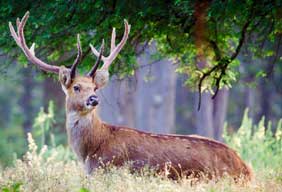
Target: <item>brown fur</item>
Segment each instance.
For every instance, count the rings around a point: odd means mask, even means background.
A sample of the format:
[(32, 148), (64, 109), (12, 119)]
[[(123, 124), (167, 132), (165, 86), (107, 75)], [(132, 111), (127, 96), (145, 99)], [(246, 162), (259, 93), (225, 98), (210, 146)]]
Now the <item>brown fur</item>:
[(216, 178), (224, 176), (226, 174), (231, 176), (235, 179), (242, 177), (247, 180), (251, 180), (251, 171), (235, 152), (224, 144), (204, 137), (188, 135), (165, 135), (148, 133), (125, 127), (110, 125), (101, 121), (96, 113), (96, 108), (88, 111), (83, 108), (83, 102), (89, 95), (94, 93), (95, 85), (90, 78), (84, 77), (78, 77), (72, 81), (72, 85), (76, 84), (80, 84), (82, 88), (80, 95), (76, 95), (71, 88), (67, 88), (66, 109), (67, 119), (66, 126), (70, 145), (80, 160), (84, 163), (86, 171), (90, 173), (100, 166), (111, 163), (117, 166), (121, 166), (130, 161), (133, 170), (139, 170), (146, 165), (160, 172), (167, 170), (169, 173), (169, 177), (176, 179), (183, 176), (193, 176), (198, 177), (203, 174), (209, 178)]

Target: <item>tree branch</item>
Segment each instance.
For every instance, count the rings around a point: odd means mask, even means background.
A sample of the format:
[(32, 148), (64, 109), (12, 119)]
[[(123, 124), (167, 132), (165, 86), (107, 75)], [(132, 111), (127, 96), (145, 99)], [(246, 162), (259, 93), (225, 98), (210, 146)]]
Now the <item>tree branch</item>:
[(271, 78), (272, 75), (274, 70), (275, 64), (279, 56), (279, 52), (280, 46), (282, 35), (279, 35), (278, 38), (277, 45), (276, 43), (275, 55), (272, 62), (271, 62), (267, 68), (266, 73), (266, 78)]
[(222, 57), (220, 50), (217, 44), (214, 40), (209, 40), (209, 42), (214, 51), (216, 59), (216, 61), (220, 61)]
[(242, 29), (241, 34), (238, 45), (236, 48), (235, 52), (231, 55), (230, 59), (230, 63), (237, 57), (244, 42), (246, 35), (247, 29), (251, 22), (251, 21), (250, 17), (247, 22), (244, 25)]
[(204, 73), (202, 77), (200, 78), (198, 86), (199, 97), (198, 106), (198, 111), (200, 110), (201, 102), (201, 93), (202, 89), (201, 91), (202, 84), (206, 77), (207, 77), (219, 67), (219, 65), (215, 65), (215, 66), (211, 68), (208, 72)]
[(211, 40), (209, 40), (209, 42), (213, 49), (215, 53), (216, 59), (218, 62), (218, 63), (201, 77), (199, 81), (198, 88), (199, 94), (198, 111), (200, 110), (201, 102), (201, 87), (204, 80), (205, 79), (213, 72), (219, 69), (220, 69), (220, 74), (218, 78), (216, 78), (216, 84), (215, 82), (216, 89), (214, 94), (212, 97), (213, 100), (216, 96), (219, 90), (220, 86), (220, 82), (226, 72), (226, 70), (228, 66), (238, 55), (241, 49), (243, 44), (246, 37), (247, 30), (251, 22), (252, 14), (253, 13), (251, 13), (248, 18), (247, 22), (243, 26), (239, 40), (238, 46), (236, 48), (235, 52), (228, 58), (222, 57), (220, 50), (215, 41)]

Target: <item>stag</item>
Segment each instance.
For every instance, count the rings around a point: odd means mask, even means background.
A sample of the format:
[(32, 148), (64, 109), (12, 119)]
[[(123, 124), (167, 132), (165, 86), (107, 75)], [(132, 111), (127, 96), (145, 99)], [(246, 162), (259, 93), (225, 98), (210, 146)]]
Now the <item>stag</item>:
[[(122, 166), (129, 161), (132, 169), (133, 170), (141, 170), (144, 166), (148, 166), (154, 169), (158, 172), (166, 171), (171, 178), (178, 178), (184, 176), (194, 176), (205, 175), (209, 178), (219, 178), (226, 174), (236, 179), (242, 176), (247, 180), (251, 180), (251, 171), (235, 151), (224, 144), (207, 138), (191, 135), (153, 134), (126, 127), (107, 124), (100, 119), (97, 112), (97, 106), (100, 101), (96, 94), (98, 90), (104, 87), (109, 80), (109, 74), (108, 70), (110, 66), (127, 41), (130, 30), (130, 26), (125, 19), (124, 24), (125, 30), (121, 41), (116, 45), (115, 40), (116, 36), (115, 27), (112, 31), (110, 53), (107, 57), (103, 55), (104, 47), (104, 40), (98, 52), (90, 43), (90, 47), (97, 60), (90, 71), (86, 75), (82, 76), (76, 73), (76, 69), (81, 60), (82, 52), (79, 35), (77, 37), (77, 56), (74, 62), (70, 68), (56, 66), (48, 64), (36, 57), (34, 49), (34, 42), (30, 49), (26, 43), (24, 35), (24, 28), (29, 16), (28, 11), (21, 20), (17, 19), (16, 23), (17, 27), (17, 33), (14, 29), (10, 21), (9, 25), (11, 34), (17, 44), (22, 50), (30, 62), (36, 65), (44, 71), (58, 74), (61, 86), (66, 96), (66, 127), (69, 143), (79, 160), (84, 164), (86, 172), (90, 174), (97, 168), (110, 163), (116, 166)], [(100, 61), (104, 61), (102, 67), (98, 69)]]

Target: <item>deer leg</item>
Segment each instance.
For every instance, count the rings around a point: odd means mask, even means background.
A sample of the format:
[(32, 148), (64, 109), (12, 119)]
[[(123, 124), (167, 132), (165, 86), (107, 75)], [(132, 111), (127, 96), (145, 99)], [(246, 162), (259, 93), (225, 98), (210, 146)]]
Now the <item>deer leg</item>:
[(84, 167), (87, 174), (87, 175), (91, 175), (92, 172), (96, 170), (99, 166), (99, 163), (97, 159), (89, 157), (88, 155), (84, 163)]

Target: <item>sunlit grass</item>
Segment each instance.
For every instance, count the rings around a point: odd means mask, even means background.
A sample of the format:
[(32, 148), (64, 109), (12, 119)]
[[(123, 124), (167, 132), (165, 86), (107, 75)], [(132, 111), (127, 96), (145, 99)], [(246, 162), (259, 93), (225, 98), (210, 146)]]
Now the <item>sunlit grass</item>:
[(57, 191), (79, 191), (83, 192), (92, 191), (98, 192), (111, 191), (130, 191), (134, 192), (153, 191), (194, 191), (198, 192), (213, 191), (273, 191), (282, 191), (282, 170), (261, 170), (254, 173), (255, 177), (252, 182), (244, 185), (240, 185), (233, 183), (232, 179), (228, 178), (223, 179), (217, 182), (213, 181), (199, 183), (191, 185), (191, 180), (185, 179), (178, 181), (173, 181), (159, 176), (155, 176), (148, 170), (138, 174), (131, 174), (127, 167), (119, 168), (112, 167), (107, 170), (98, 169), (93, 175), (89, 176), (85, 175), (83, 168), (77, 161), (73, 160), (64, 161), (57, 156), (61, 155), (55, 148), (46, 158), (47, 147), (44, 147), (39, 151), (31, 136), (29, 138), (29, 149), (22, 160), (17, 159), (14, 165), (1, 171), (0, 180), (0, 187), (2, 191)]
[(157, 176), (147, 169), (140, 173), (132, 174), (127, 167), (118, 168), (110, 166), (107, 170), (99, 169), (90, 176), (86, 175), (81, 164), (76, 161), (73, 155), (68, 148), (60, 146), (48, 148), (45, 146), (39, 150), (31, 135), (28, 136), (29, 149), (23, 158), (15, 160), (12, 167), (8, 167), (1, 170), (0, 177), (0, 190), (4, 192), (11, 192), (24, 191), (28, 192), (35, 191), (54, 191), (58, 192), (63, 191), (71, 191), (84, 192), (93, 191), (97, 192), (101, 191), (121, 191), (125, 192), (130, 191), (134, 192), (157, 191), (179, 191), (212, 192), (216, 191), (255, 192), (260, 191), (275, 192), (282, 191), (282, 139), (281, 135), (282, 131), (282, 120), (279, 121), (275, 130), (274, 134), (269, 131), (271, 127), (269, 122), (267, 129), (263, 118), (258, 125), (253, 125), (252, 121), (247, 115), (246, 111), (240, 128), (237, 132), (230, 135), (225, 131), (224, 136), (226, 143), (237, 151), (245, 161), (253, 167), (254, 178), (250, 183), (244, 184), (235, 184), (231, 178), (224, 178), (218, 181), (208, 181), (196, 183), (188, 179), (184, 179), (177, 181), (170, 180), (162, 176)]

